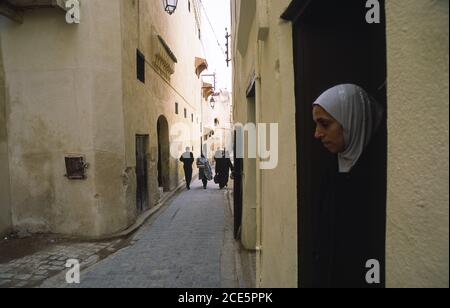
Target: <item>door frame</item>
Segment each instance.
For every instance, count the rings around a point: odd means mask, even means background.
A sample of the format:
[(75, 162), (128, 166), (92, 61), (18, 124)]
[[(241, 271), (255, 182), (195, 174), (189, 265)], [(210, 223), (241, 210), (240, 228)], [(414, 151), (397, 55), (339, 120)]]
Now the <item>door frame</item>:
[[(368, 74), (356, 74), (352, 77), (360, 76), (355, 80), (351, 79), (342, 78), (345, 74), (336, 73), (334, 80), (325, 80), (323, 71), (317, 70), (313, 63), (318, 63), (317, 59), (310, 58), (322, 56), (325, 52), (320, 50), (316, 53), (309, 51), (320, 45), (315, 41), (311, 42), (303, 38), (308, 38), (307, 31), (329, 31), (321, 28), (321, 22), (327, 22), (327, 16), (324, 12), (327, 8), (325, 0), (293, 0), (281, 18), (292, 22), (293, 35), (296, 107), (297, 163), (297, 182), (298, 224), (297, 229), (298, 239), (298, 286), (303, 287), (311, 287), (314, 273), (312, 271), (313, 257), (313, 227), (314, 205), (319, 199), (313, 192), (319, 182), (320, 172), (316, 164), (317, 160), (329, 161), (333, 159), (313, 137), (314, 125), (312, 118), (312, 104), (322, 92), (335, 85), (346, 83), (355, 83), (363, 87), (383, 105), (387, 108), (387, 67), (385, 13), (385, 1), (381, 0), (382, 24), (369, 29), (363, 26), (364, 30), (356, 29), (346, 25), (338, 25), (340, 30), (345, 29), (349, 31), (361, 31), (376, 38), (377, 45), (372, 46), (374, 51), (366, 56), (379, 60), (367, 66)], [(385, 203), (380, 205), (380, 212), (384, 212), (384, 218), (380, 218), (380, 229), (384, 229), (384, 239), (380, 239), (380, 243), (384, 240), (384, 252), (385, 250), (386, 211), (387, 175), (387, 123), (385, 118), (383, 125), (385, 139), (380, 144), (380, 163), (384, 169), (380, 170), (380, 176), (384, 181), (384, 187), (380, 190)], [(344, 4), (352, 8), (361, 3), (361, 12), (366, 9), (364, 1), (356, 0), (350, 0)], [(385, 260), (380, 260), (382, 268), (383, 287), (385, 283)], [(345, 50), (342, 46), (337, 45), (337, 52)], [(323, 4), (324, 10), (318, 10), (316, 6)], [(305, 20), (311, 20), (311, 30)], [(370, 49), (367, 42), (364, 48)], [(318, 90), (320, 84), (322, 84), (322, 90)], [(331, 67), (330, 74), (335, 73)], [(331, 14), (338, 14), (336, 10)], [(365, 14), (360, 16), (365, 19)], [(328, 24), (329, 29), (334, 29)]]

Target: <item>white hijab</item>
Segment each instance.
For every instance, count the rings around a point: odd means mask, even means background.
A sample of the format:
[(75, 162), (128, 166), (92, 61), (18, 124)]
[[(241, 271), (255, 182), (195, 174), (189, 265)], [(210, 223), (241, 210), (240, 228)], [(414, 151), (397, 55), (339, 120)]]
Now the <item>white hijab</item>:
[(383, 116), (383, 108), (362, 89), (358, 86), (350, 84), (339, 85), (328, 90), (319, 97), (314, 104), (322, 107), (342, 125), (344, 131), (345, 145), (345, 152), (338, 154), (339, 166), (340, 173), (349, 173), (357, 163), (366, 148), (375, 134), (381, 123)]

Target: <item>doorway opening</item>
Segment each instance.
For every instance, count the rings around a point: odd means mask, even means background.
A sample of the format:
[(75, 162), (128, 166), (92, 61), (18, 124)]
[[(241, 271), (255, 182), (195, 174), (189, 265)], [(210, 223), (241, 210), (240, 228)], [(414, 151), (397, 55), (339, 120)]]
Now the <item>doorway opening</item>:
[(136, 175), (137, 179), (136, 200), (136, 204), (138, 213), (142, 212), (149, 208), (148, 183), (148, 153), (149, 135), (136, 135)]
[(163, 116), (160, 116), (157, 123), (158, 145), (158, 182), (159, 188), (166, 192), (170, 191), (170, 154), (169, 131), (169, 127), (167, 119)]
[(237, 152), (237, 142), (238, 132), (234, 130), (234, 169), (235, 167), (234, 176), (233, 193), (234, 199), (233, 197), (234, 211), (234, 237), (236, 240), (240, 240), (241, 236), (242, 217), (243, 205), (243, 174), (244, 166), (243, 159)]
[[(324, 150), (320, 142), (314, 139), (315, 125), (312, 118), (312, 104), (324, 91), (336, 85), (350, 83), (359, 85), (378, 101), (386, 110), (387, 104), (386, 81), (387, 76), (386, 51), (386, 37), (384, 0), (380, 0), (381, 24), (367, 24), (366, 19), (367, 9), (364, 1), (357, 0), (339, 1), (328, 1), (324, 0), (306, 1), (294, 0), (282, 18), (291, 20), (293, 24), (293, 35), (296, 101), (297, 171), (298, 186), (297, 190), (298, 210), (298, 261), (299, 271), (298, 278), (300, 287), (312, 287), (314, 279), (314, 243), (318, 240), (314, 222), (318, 217), (320, 188), (323, 177), (324, 167), (331, 164), (336, 158)], [(371, 170), (366, 170), (374, 178), (373, 193), (377, 196), (376, 214), (371, 217), (377, 227), (375, 239), (371, 239), (373, 247), (379, 254), (385, 257), (386, 204), (387, 174), (387, 127), (385, 119), (380, 130), (380, 138), (375, 139), (377, 152)], [(380, 260), (382, 279), (384, 285), (385, 260)]]
[[(255, 222), (257, 224), (257, 213), (256, 215), (257, 208), (256, 204), (257, 200), (257, 164), (256, 157), (252, 157), (254, 153), (250, 153), (250, 148), (256, 148), (250, 145), (254, 143), (251, 139), (251, 135), (249, 131), (245, 140), (245, 144), (249, 145), (243, 169), (244, 171), (244, 178), (243, 183), (245, 188), (243, 193), (244, 201), (242, 216), (246, 222), (251, 221), (252, 223), (242, 229), (242, 241), (245, 247), (251, 249), (256, 248), (256, 243), (257, 234)], [(257, 127), (256, 102), (255, 89), (253, 89), (247, 97), (247, 124), (255, 125), (255, 129)], [(251, 88), (256, 88), (255, 83)]]

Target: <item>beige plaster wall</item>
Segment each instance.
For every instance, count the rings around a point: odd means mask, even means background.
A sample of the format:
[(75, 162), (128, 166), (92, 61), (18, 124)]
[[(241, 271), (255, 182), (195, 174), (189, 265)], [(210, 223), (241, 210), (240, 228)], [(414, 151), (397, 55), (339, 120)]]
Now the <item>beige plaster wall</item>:
[[(201, 81), (195, 74), (195, 57), (202, 57), (201, 46), (195, 28), (195, 21), (194, 8), (189, 13), (186, 1), (180, 1), (174, 15), (170, 16), (164, 12), (161, 3), (149, 0), (121, 1), (122, 13), (123, 79), (126, 146), (126, 164), (129, 169), (133, 169), (136, 165), (135, 156), (135, 134), (149, 135), (148, 162), (150, 202), (152, 207), (157, 204), (160, 196), (158, 186), (158, 148), (157, 121), (161, 115), (167, 120), (170, 130), (176, 123), (183, 123), (187, 128), (187, 137), (181, 139), (180, 149), (184, 150), (186, 146), (193, 147), (196, 156), (200, 154), (201, 90)], [(152, 64), (152, 38), (153, 34), (159, 34), (167, 43), (179, 61), (175, 66), (175, 72), (171, 77), (170, 81), (164, 79), (157, 71)], [(184, 172), (181, 163), (175, 157), (170, 157), (169, 167), (170, 188), (174, 190), (184, 179)], [(145, 85), (136, 79), (136, 49), (140, 50), (146, 56), (146, 80)], [(135, 198), (133, 189), (129, 189), (127, 195), (128, 204)], [(135, 185), (135, 175), (130, 176), (130, 186)], [(176, 141), (177, 135), (170, 136), (171, 145)], [(179, 114), (175, 114), (175, 103), (179, 103)], [(184, 109), (187, 109), (187, 118), (184, 118)], [(190, 120), (194, 113), (194, 123)]]
[[(295, 136), (295, 107), (292, 44), (292, 31), (290, 23), (281, 22), (279, 17), (289, 4), (289, 0), (256, 1), (256, 12), (244, 8), (252, 6), (248, 3), (241, 7), (242, 1), (232, 1), (234, 18), (239, 17), (233, 20), (235, 34), (234, 43), (234, 108), (235, 122), (245, 121), (248, 117), (246, 91), (253, 71), (257, 73), (256, 96), (256, 121), (260, 123), (279, 123), (279, 164), (274, 170), (260, 170), (260, 160), (257, 161), (256, 180), (257, 212), (256, 216), (257, 232), (256, 237), (259, 250), (257, 261), (257, 286), (262, 287), (297, 287), (297, 229), (296, 166)], [(261, 28), (260, 25), (267, 25), (269, 32), (267, 38), (258, 44), (258, 32)], [(246, 41), (245, 34), (248, 33), (249, 46), (240, 46)], [(249, 30), (246, 24), (254, 16)], [(243, 221), (251, 227), (252, 221)], [(245, 21), (243, 25), (239, 25), (240, 21)]]
[(387, 282), (389, 287), (449, 287), (449, 270), (449, 156), (448, 105), (449, 101), (448, 46), (448, 1), (410, 0), (396, 1), (387, 1), (388, 79), (389, 112), (388, 218), (387, 243)]
[[(114, 48), (121, 47), (117, 54), (114, 77), (120, 76), (112, 87), (123, 90), (120, 94), (115, 92), (105, 92), (101, 94), (108, 98), (121, 100), (107, 118), (101, 116), (107, 105), (100, 105), (94, 124), (102, 123), (96, 133), (98, 140), (104, 140), (106, 150), (97, 153), (97, 165), (100, 161), (103, 165), (98, 167), (96, 187), (108, 192), (108, 204), (118, 204), (110, 215), (111, 208), (103, 207), (106, 225), (122, 224), (126, 226), (132, 223), (138, 214), (136, 210), (136, 135), (149, 135), (148, 158), (148, 175), (149, 207), (157, 205), (161, 196), (158, 184), (158, 148), (157, 121), (162, 116), (168, 121), (170, 131), (171, 127), (180, 122), (184, 124), (188, 133), (181, 143), (180, 149), (184, 150), (187, 145), (193, 148), (196, 155), (200, 153), (201, 81), (195, 74), (195, 57), (202, 57), (201, 46), (195, 28), (195, 19), (194, 10), (188, 11), (187, 2), (180, 2), (175, 14), (170, 16), (164, 12), (161, 3), (149, 0), (117, 0), (109, 9), (117, 12), (117, 16), (107, 19), (116, 24), (104, 32), (114, 36)], [(175, 72), (169, 81), (161, 77), (152, 64), (152, 37), (155, 33), (161, 35), (177, 57), (178, 62), (175, 66)], [(169, 169), (168, 176), (171, 190), (175, 189), (184, 179), (184, 172), (178, 158), (169, 157)], [(145, 84), (136, 79), (136, 48), (146, 56), (146, 80)], [(120, 129), (116, 130), (106, 123), (121, 123)], [(169, 136), (170, 147), (178, 136)], [(179, 103), (179, 115), (175, 114), (175, 102)], [(99, 0), (102, 7), (106, 7), (105, 0)], [(114, 154), (120, 151), (122, 160)], [(183, 118), (185, 107), (187, 111), (187, 118)], [(107, 47), (107, 42), (97, 42)], [(114, 167), (114, 171), (110, 170), (111, 163)], [(190, 119), (193, 113), (195, 122)], [(121, 137), (114, 139), (114, 134)]]
[[(105, 10), (105, 0), (82, 1), (81, 10), (82, 22), (78, 25), (70, 25), (65, 22), (64, 12), (57, 9), (43, 9), (26, 11), (23, 24), (16, 24), (2, 17), (0, 27), (6, 79), (6, 102), (11, 181), (11, 201), (14, 228), (36, 232), (47, 232), (89, 236), (96, 236), (112, 233), (126, 227), (127, 221), (124, 215), (122, 184), (121, 179), (124, 159), (121, 72), (120, 21), (119, 0), (109, 1)], [(87, 173), (88, 177), (86, 181), (69, 181), (65, 176), (64, 157), (70, 154), (84, 155), (90, 166)]]
[[(234, 122), (244, 125), (250, 123), (254, 123), (257, 119), (255, 98), (246, 98), (246, 91), (255, 72), (256, 56), (256, 24), (255, 15), (256, 1), (245, 2), (239, 1), (232, 1), (232, 27), (235, 34), (232, 36), (234, 53), (233, 62), (234, 75), (233, 78), (233, 114)], [(257, 245), (256, 196), (257, 177), (256, 168), (256, 159), (248, 157), (248, 132), (245, 135), (245, 149), (243, 179), (243, 199), (241, 241), (244, 247), (249, 250), (255, 250)], [(256, 266), (259, 267), (259, 261)]]

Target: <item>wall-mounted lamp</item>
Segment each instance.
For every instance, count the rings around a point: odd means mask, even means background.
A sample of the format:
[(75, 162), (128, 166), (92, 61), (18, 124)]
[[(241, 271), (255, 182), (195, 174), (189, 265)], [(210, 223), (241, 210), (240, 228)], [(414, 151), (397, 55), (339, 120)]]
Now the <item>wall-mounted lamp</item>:
[(163, 0), (163, 5), (166, 12), (170, 15), (172, 15), (175, 11), (177, 7), (178, 0)]

